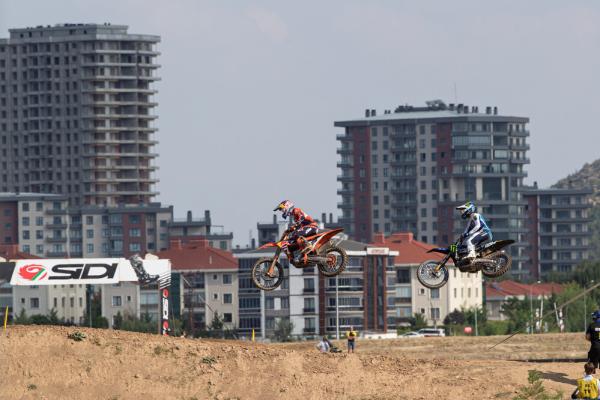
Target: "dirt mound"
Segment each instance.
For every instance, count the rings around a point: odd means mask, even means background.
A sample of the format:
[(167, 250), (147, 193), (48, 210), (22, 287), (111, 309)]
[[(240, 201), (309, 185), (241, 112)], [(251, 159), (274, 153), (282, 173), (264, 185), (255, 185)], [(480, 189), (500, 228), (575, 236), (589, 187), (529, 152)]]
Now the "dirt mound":
[[(580, 335), (554, 335), (518, 336), (507, 346), (486, 356), (485, 349), (499, 338), (433, 338), (384, 341), (359, 341), (357, 354), (319, 354), (312, 343), (282, 345), (232, 341), (196, 340), (117, 331), (56, 327), (17, 327), (9, 327), (9, 337), (0, 337), (0, 399), (279, 399), (423, 399), (428, 398), (461, 399), (512, 398), (518, 387), (527, 383), (527, 371), (533, 369), (541, 370), (546, 388), (560, 389), (570, 394), (577, 378), (581, 375), (582, 365), (578, 363), (529, 363), (507, 360), (521, 353), (525, 356), (580, 357), (585, 356), (586, 346)], [(78, 329), (87, 335), (83, 341), (75, 341), (66, 337)]]

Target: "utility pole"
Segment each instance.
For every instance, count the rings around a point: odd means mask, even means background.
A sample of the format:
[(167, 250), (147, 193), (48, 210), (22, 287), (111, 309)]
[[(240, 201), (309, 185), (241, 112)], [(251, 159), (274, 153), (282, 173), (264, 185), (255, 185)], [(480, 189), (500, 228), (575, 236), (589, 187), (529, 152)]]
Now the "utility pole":
[(478, 312), (478, 308), (476, 305), (475, 310), (474, 316), (475, 320), (475, 336), (478, 336), (478, 315), (477, 317)]
[(336, 274), (335, 279), (335, 285), (336, 292), (335, 290), (336, 300), (336, 340), (340, 340), (339, 323), (339, 298), (338, 281), (338, 277)]

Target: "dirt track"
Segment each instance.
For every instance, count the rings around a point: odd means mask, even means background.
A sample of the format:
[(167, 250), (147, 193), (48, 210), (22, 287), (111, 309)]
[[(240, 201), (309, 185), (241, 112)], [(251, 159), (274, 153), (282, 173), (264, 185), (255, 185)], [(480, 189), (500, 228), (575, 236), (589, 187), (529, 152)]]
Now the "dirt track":
[(359, 340), (356, 354), (319, 354), (311, 343), (275, 344), (268, 345), (246, 342), (194, 340), (106, 330), (81, 329), (88, 335), (84, 341), (76, 342), (67, 338), (74, 328), (52, 327), (9, 327), (9, 338), (0, 337), (0, 399), (291, 399), (431, 399), (511, 399), (519, 386), (527, 383), (527, 370), (536, 369), (543, 373), (545, 387), (562, 390), (567, 398), (582, 370), (582, 363), (531, 363), (509, 360), (552, 358), (584, 358), (588, 347), (580, 334), (519, 336), (491, 351), (485, 350), (504, 337), (480, 338), (432, 338), (374, 341)]

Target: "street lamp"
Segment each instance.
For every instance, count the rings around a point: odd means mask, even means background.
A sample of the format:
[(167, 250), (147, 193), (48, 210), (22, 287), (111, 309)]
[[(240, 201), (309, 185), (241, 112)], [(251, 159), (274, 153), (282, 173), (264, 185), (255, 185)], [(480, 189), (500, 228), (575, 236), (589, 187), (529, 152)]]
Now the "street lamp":
[[(587, 308), (586, 295), (585, 291), (587, 290), (588, 286), (588, 285), (584, 285), (584, 292), (583, 296), (584, 300), (584, 332), (587, 331)], [(589, 286), (591, 286), (594, 284), (594, 280), (589, 281)]]
[(532, 296), (532, 290), (534, 285), (537, 284), (542, 283), (539, 280), (533, 284), (530, 285), (529, 290), (530, 310), (530, 334), (533, 334), (533, 315)]

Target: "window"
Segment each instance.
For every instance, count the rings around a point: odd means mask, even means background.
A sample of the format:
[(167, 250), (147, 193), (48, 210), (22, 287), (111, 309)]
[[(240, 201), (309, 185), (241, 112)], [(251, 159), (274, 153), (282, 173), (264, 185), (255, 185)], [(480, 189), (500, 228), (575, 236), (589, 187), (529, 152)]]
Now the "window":
[(44, 221), (43, 217), (36, 217), (36, 226), (42, 226)]
[(289, 309), (289, 298), (285, 297), (286, 298), (281, 298), (281, 309)]
[(29, 211), (29, 203), (27, 202), (23, 202), (22, 205), (22, 211), (27, 212)]
[(140, 215), (136, 215), (138, 214), (134, 215), (129, 215), (129, 220), (130, 224), (140, 224)]
[(218, 293), (214, 293), (213, 296), (213, 300), (218, 300), (219, 296)]
[(224, 294), (223, 295), (223, 303), (226, 304), (232, 304), (232, 294), (230, 293), (226, 293)]
[(409, 283), (411, 282), (410, 277), (410, 269), (408, 268), (399, 268), (397, 271), (397, 282), (400, 283)]
[(74, 297), (70, 297), (70, 306), (72, 309), (75, 305), (75, 299)]
[(86, 224), (89, 225), (93, 225), (94, 221), (93, 220), (93, 216), (86, 216)]
[(231, 284), (232, 282), (232, 275), (230, 274), (223, 274), (223, 284)]
[(22, 225), (25, 226), (29, 226), (30, 224), (30, 218), (28, 217), (22, 217)]
[(232, 313), (224, 313), (223, 316), (223, 322), (228, 323), (232, 323)]
[(440, 293), (439, 288), (435, 288), (437, 289), (431, 289), (430, 291), (432, 300), (433, 299), (439, 299), (440, 297)]
[(439, 320), (440, 318), (440, 309), (438, 308), (431, 308), (431, 318), (435, 320)]
[(134, 237), (140, 237), (141, 235), (141, 230), (138, 228), (133, 228), (129, 230), (129, 236)]
[(269, 298), (265, 298), (265, 309), (270, 309), (270, 310), (274, 309), (274, 298), (272, 297), (267, 297)]
[(129, 246), (129, 250), (133, 252), (137, 252), (141, 251), (141, 247), (140, 243), (130, 243)]
[(94, 237), (94, 233), (93, 229), (90, 229), (86, 230), (86, 236), (88, 239), (92, 239)]
[(112, 305), (113, 307), (117, 307), (122, 305), (122, 300), (121, 296), (112, 296)]
[(30, 239), (30, 232), (29, 230), (26, 230), (22, 231), (22, 237), (25, 241), (26, 240)]
[(30, 298), (30, 308), (39, 308), (39, 298)]
[(94, 251), (94, 245), (92, 243), (88, 243), (90, 244), (87, 244), (87, 252), (89, 253), (93, 253)]

